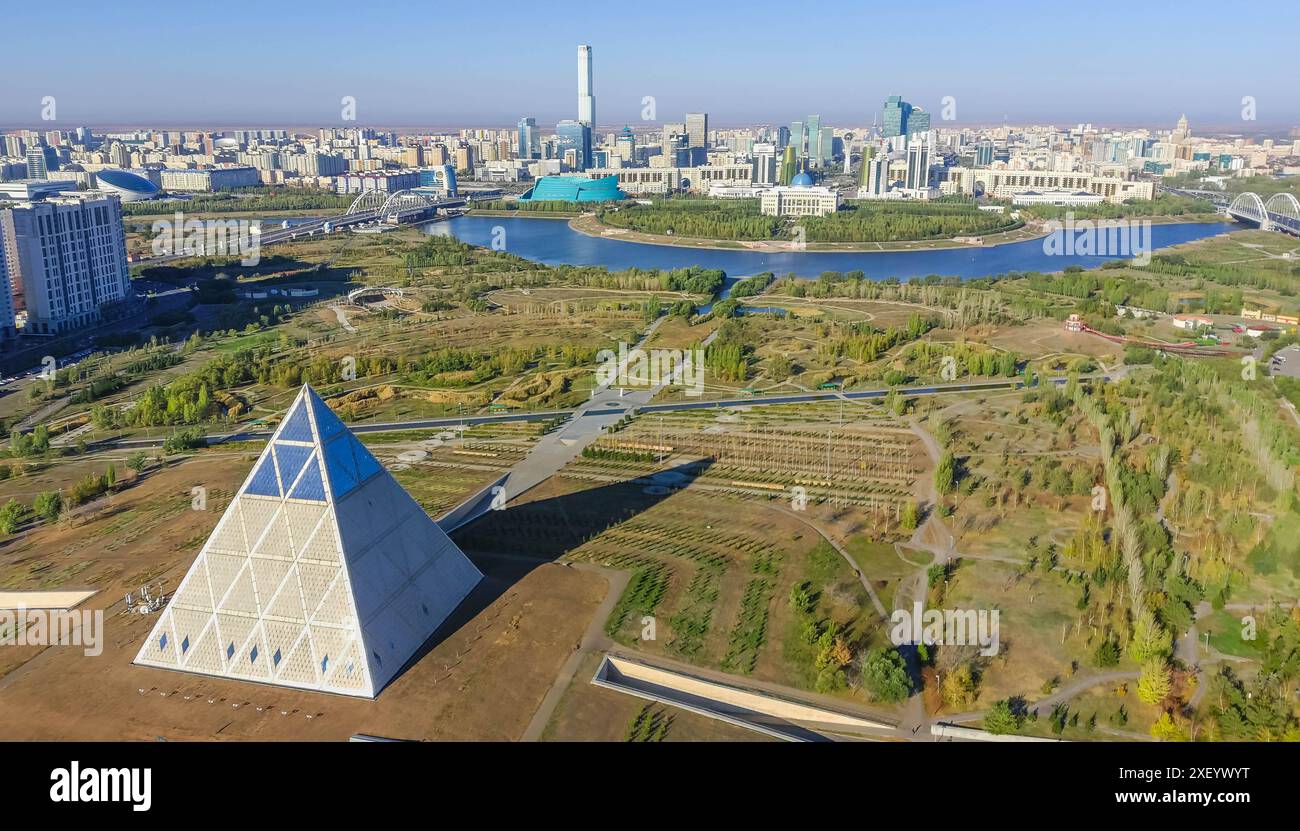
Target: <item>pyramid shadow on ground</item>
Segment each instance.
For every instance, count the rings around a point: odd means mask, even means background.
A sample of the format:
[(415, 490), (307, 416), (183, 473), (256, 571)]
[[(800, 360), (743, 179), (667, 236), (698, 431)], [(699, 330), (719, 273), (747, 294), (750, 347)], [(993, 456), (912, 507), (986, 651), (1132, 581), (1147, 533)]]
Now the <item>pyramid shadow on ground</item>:
[[(412, 665), (458, 628), (471, 620), (538, 567), (555, 561), (564, 554), (606, 530), (632, 518), (658, 504), (675, 491), (668, 488), (649, 490), (644, 482), (627, 481), (607, 484), (558, 496), (540, 498), (488, 512), (452, 533), (452, 538), (484, 575), (484, 579), (407, 664)], [(712, 460), (705, 459), (682, 464), (666, 470), (682, 476), (684, 485), (710, 466)]]

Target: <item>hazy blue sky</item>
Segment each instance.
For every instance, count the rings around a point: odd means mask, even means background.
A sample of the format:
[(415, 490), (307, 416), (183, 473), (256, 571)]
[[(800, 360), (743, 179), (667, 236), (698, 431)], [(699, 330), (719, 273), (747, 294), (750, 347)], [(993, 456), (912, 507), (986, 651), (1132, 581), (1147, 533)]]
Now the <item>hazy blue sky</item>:
[[(501, 126), (533, 114), (544, 127), (576, 113), (576, 44), (593, 45), (597, 117), (601, 126), (640, 121), (643, 96), (655, 97), (658, 121), (680, 119), (686, 110), (707, 110), (713, 124), (782, 123), (814, 112), (835, 125), (868, 125), (886, 95), (896, 94), (938, 113), (944, 95), (956, 98), (958, 122), (1041, 121), (1170, 125), (1184, 110), (1194, 125), (1255, 126), (1300, 123), (1296, 46), (1300, 35), (1300, 2), (1275, 0), (1259, 3), (1191, 2), (970, 2), (890, 3), (746, 0), (742, 2), (577, 3), (560, 0), (249, 2), (242, 0), (196, 5), (118, 0), (7, 3), (3, 18), (9, 35), (0, 65), (0, 124), (40, 126), (40, 99), (55, 95), (59, 126), (129, 123), (310, 126), (340, 123), (340, 98), (356, 97), (359, 123), (401, 126)], [(1241, 122), (1241, 98), (1256, 98), (1258, 125)]]

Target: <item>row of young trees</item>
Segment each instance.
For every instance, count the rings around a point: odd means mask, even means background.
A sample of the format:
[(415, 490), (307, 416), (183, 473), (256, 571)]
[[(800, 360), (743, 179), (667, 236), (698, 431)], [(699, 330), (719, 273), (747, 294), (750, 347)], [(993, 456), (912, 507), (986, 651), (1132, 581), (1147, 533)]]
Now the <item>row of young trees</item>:
[(784, 223), (780, 218), (761, 214), (757, 199), (726, 201), (657, 200), (650, 205), (627, 205), (601, 210), (598, 214), (600, 221), (607, 225), (649, 234), (732, 240), (769, 240), (778, 238)]
[(797, 223), (805, 230), (807, 241), (824, 242), (885, 242), (907, 240), (924, 240), (998, 233), (1018, 228), (1023, 223), (997, 213), (980, 210), (972, 205), (942, 205), (924, 206), (882, 205), (878, 203), (849, 201), (843, 210), (820, 217), (801, 217)]

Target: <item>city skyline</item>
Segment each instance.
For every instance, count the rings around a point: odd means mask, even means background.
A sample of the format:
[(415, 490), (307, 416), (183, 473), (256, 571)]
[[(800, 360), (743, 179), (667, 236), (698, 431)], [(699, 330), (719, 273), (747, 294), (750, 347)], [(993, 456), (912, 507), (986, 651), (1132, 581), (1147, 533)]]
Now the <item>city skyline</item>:
[[(876, 13), (825, 7), (838, 21), (834, 27), (755, 26), (753, 20), (775, 20), (781, 5), (758, 3), (744, 21), (745, 39), (721, 36), (738, 23), (731, 14), (698, 8), (669, 48), (647, 52), (642, 29), (631, 15), (605, 15), (576, 24), (564, 13), (531, 20), (526, 28), (493, 30), (490, 44), (479, 38), (441, 37), (433, 51), (401, 34), (473, 31), (475, 16), (454, 9), (434, 15), (429, 9), (401, 2), (370, 18), (349, 20), (348, 40), (341, 42), (329, 16), (288, 18), (288, 10), (257, 7), (257, 25), (239, 31), (238, 43), (208, 36), (205, 22), (169, 21), (165, 30), (148, 22), (145, 5), (127, 1), (115, 19), (102, 21), (98, 46), (105, 71), (87, 74), (74, 64), (44, 60), (58, 45), (56, 33), (85, 13), (87, 4), (76, 2), (45, 9), (22, 7), (10, 12), (16, 27), (28, 34), (8, 52), (16, 65), (41, 65), (43, 72), (14, 73), (0, 102), (0, 125), (9, 128), (79, 124), (207, 126), (341, 124), (341, 98), (355, 98), (357, 124), (390, 127), (507, 126), (528, 115), (546, 126), (574, 116), (574, 42), (591, 45), (595, 59), (593, 97), (602, 101), (597, 127), (679, 120), (687, 111), (704, 111), (717, 126), (788, 122), (814, 111), (830, 123), (866, 125), (888, 95), (899, 94), (938, 116), (946, 97), (956, 102), (954, 124), (1051, 122), (1139, 126), (1170, 123), (1184, 113), (1206, 129), (1258, 132), (1300, 120), (1300, 101), (1290, 92), (1289, 35), (1300, 23), (1300, 11), (1282, 4), (1260, 13), (1267, 23), (1211, 55), (1179, 46), (1202, 30), (1208, 3), (1186, 3), (1175, 16), (1157, 9), (1123, 9), (1124, 30), (1098, 38), (1095, 9), (1044, 11), (1019, 2), (982, 16), (943, 2), (939, 13), (961, 18), (961, 25), (926, 27), (921, 41), (870, 34), (887, 19)], [(149, 65), (140, 43), (183, 45), (184, 59), (146, 77), (131, 68)], [(1242, 99), (1248, 95), (1256, 102), (1256, 120), (1242, 121)], [(1221, 69), (1236, 60), (1250, 60), (1249, 77)], [(47, 96), (58, 102), (54, 122), (41, 118)], [(227, 7), (235, 20), (252, 5), (235, 2)], [(793, 51), (800, 56), (795, 65), (772, 61)], [(269, 82), (280, 94), (262, 94)]]

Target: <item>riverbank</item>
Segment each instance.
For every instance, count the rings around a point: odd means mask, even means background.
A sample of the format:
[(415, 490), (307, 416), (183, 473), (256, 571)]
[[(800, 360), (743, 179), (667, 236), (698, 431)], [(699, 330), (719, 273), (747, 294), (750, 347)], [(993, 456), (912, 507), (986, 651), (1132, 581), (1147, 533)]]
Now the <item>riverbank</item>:
[(581, 211), (565, 212), (504, 210), (472, 208), (466, 211), (466, 215), (473, 216), (542, 219), (561, 219), (570, 220), (581, 216)]
[(1021, 242), (1046, 236), (1047, 230), (1029, 224), (1010, 231), (969, 238), (980, 242), (964, 241), (968, 238), (881, 242), (849, 242), (843, 243), (809, 242), (797, 247), (795, 242), (787, 240), (758, 241), (722, 240), (652, 234), (614, 227), (600, 222), (594, 213), (579, 216), (569, 222), (570, 228), (586, 235), (603, 239), (683, 248), (768, 253), (855, 253), (914, 252), (953, 249), (974, 249)]

